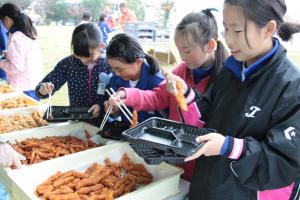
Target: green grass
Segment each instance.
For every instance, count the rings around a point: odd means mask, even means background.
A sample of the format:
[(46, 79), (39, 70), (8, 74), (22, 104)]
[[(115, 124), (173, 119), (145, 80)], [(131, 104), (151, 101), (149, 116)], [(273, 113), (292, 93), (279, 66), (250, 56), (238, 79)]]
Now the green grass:
[[(70, 45), (71, 37), (74, 27), (70, 26), (41, 26), (37, 27), (39, 43), (43, 52), (44, 62), (44, 75), (51, 71), (58, 62), (65, 57), (71, 54), (71, 50)], [(69, 105), (68, 98), (67, 87), (65, 84), (53, 97), (53, 105)], [(295, 64), (300, 67), (300, 49), (296, 51), (289, 51), (288, 55)], [(177, 52), (176, 48), (174, 52)], [(164, 67), (167, 65), (163, 65)], [(46, 100), (43, 101), (46, 102)], [(171, 47), (174, 48), (176, 47)]]
[[(69, 26), (40, 26), (37, 27), (39, 43), (43, 53), (44, 65), (44, 75), (48, 74), (55, 66), (60, 60), (67, 56), (71, 54), (71, 50), (70, 45), (72, 32), (75, 27)], [(65, 85), (54, 95), (52, 100), (54, 105), (68, 105), (69, 103), (68, 97), (67, 86)]]

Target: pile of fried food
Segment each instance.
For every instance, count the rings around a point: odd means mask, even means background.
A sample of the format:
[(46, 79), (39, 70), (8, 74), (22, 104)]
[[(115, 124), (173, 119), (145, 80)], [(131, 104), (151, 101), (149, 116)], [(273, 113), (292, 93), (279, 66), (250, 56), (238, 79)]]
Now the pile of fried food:
[(3, 133), (15, 131), (32, 128), (39, 127), (47, 125), (47, 121), (43, 120), (42, 116), (39, 112), (35, 111), (30, 115), (25, 115), (19, 114), (8, 116), (0, 116), (0, 134)]
[(16, 96), (18, 97), (14, 97), (10, 98), (0, 101), (0, 110), (7, 109), (16, 108), (27, 107), (33, 105), (33, 102), (29, 99), (22, 96)]
[(0, 87), (0, 94), (3, 94), (15, 91), (15, 90), (12, 86), (5, 84), (1, 84)]
[(85, 140), (85, 141), (73, 136), (49, 136), (41, 139), (33, 138), (27, 139), (23, 141), (10, 145), (18, 152), (26, 157), (26, 160), (20, 162), (25, 165), (29, 165), (41, 162), (46, 160), (50, 160), (62, 156), (71, 154), (89, 149), (97, 147), (102, 145), (94, 143), (90, 140)]
[(35, 193), (40, 197), (42, 196), (45, 200), (92, 200), (112, 200), (123, 195), (131, 192), (137, 189), (141, 185), (149, 184), (153, 181), (153, 177), (142, 164), (135, 164), (129, 159), (127, 154), (124, 153), (119, 163), (112, 163), (109, 158), (106, 158), (104, 166), (97, 163), (93, 164), (82, 173), (72, 170), (64, 173), (58, 172), (54, 175), (50, 177), (43, 183), (37, 186)]

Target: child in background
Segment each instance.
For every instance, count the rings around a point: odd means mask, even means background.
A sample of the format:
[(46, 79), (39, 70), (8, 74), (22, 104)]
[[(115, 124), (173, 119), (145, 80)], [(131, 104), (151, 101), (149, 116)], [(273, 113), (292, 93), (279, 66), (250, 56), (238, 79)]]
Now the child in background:
[(197, 162), (190, 188), (190, 199), (231, 200), (248, 200), (299, 199), (300, 151), (299, 145), (300, 139), (300, 75), (299, 71), (286, 56), (286, 50), (274, 36), (276, 32), (281, 39), (288, 41), (293, 34), (300, 31), (300, 24), (289, 23), (284, 21), (284, 15), (287, 9), (284, 0), (225, 0), (223, 14), (226, 42), (232, 54), (225, 62), (224, 66), (214, 81), (213, 87), (198, 99), (202, 118), (206, 123), (206, 127), (215, 129), (219, 133), (211, 133), (197, 138), (197, 142), (205, 142), (204, 146), (186, 161), (197, 158)]
[[(72, 41), (71, 43), (73, 51), (73, 55), (68, 56), (59, 62), (55, 67), (41, 82), (36, 88), (36, 94), (41, 98), (47, 98), (50, 93), (53, 94), (61, 88), (66, 82), (68, 86), (68, 90), (70, 106), (81, 107), (90, 107), (90, 111), (94, 117), (98, 117), (103, 110), (100, 109), (104, 102), (104, 91), (101, 91), (101, 80), (99, 80), (100, 74), (108, 74), (111, 72), (109, 67), (108, 67), (105, 59), (100, 57), (101, 50), (104, 46), (101, 33), (97, 26), (92, 23), (83, 23), (75, 28), (72, 35)], [(99, 119), (90, 122), (96, 125), (100, 123)]]
[[(141, 45), (133, 38), (125, 34), (119, 34), (114, 36), (108, 45), (106, 54), (107, 56), (107, 61), (111, 68), (114, 73), (113, 77), (110, 80), (110, 86), (116, 91), (120, 88), (137, 88), (143, 90), (150, 90), (158, 86), (164, 79), (161, 74), (159, 66), (157, 60), (143, 51)], [(153, 112), (140, 111), (138, 114), (138, 121), (141, 122), (151, 117), (156, 116), (162, 116), (157, 112)], [(122, 121), (128, 121), (123, 115), (122, 117)]]
[(108, 33), (112, 32), (112, 31), (106, 22), (106, 20), (107, 16), (104, 14), (102, 14), (99, 19), (99, 26), (103, 36), (103, 41), (105, 45), (107, 45)]
[[(11, 3), (6, 3), (2, 5), (0, 9), (0, 51), (2, 54), (2, 55), (6, 52), (8, 45), (9, 32), (12, 27), (14, 24), (14, 19), (18, 18), (17, 17), (17, 14), (21, 12), (20, 8), (16, 5)], [(4, 80), (6, 80), (6, 76), (5, 71), (4, 72), (1, 68), (0, 70), (0, 78)], [(0, 59), (5, 59), (4, 55)]]
[[(43, 67), (42, 57), (42, 53), (40, 48), (37, 42), (37, 32), (30, 18), (25, 14), (15, 9), (3, 10), (4, 8), (2, 6), (0, 16), (5, 15), (10, 16), (13, 21), (13, 25), (10, 30), (11, 34), (9, 42), (6, 56), (6, 60), (0, 60), (0, 68), (6, 72), (8, 83), (13, 86), (24, 91), (24, 93), (38, 100), (38, 99), (34, 92), (34, 89), (37, 83), (41, 80)], [(12, 13), (8, 13), (9, 10)]]
[[(207, 9), (197, 13), (190, 13), (183, 18), (176, 28), (175, 33), (175, 43), (178, 49), (183, 62), (173, 70), (174, 75), (170, 73), (164, 72), (167, 82), (163, 82), (157, 87), (152, 90), (143, 91), (133, 88), (123, 88), (116, 93), (110, 100), (110, 104), (114, 105), (114, 99), (119, 99), (124, 102), (127, 106), (131, 106), (138, 111), (142, 110), (145, 111), (162, 110), (169, 107), (168, 119), (177, 121), (196, 126), (203, 127), (203, 123), (199, 119), (199, 112), (195, 103), (190, 104), (194, 99), (195, 95), (192, 89), (185, 93), (186, 101), (188, 105), (188, 113), (179, 108), (174, 95), (172, 95), (167, 91), (166, 87), (174, 84), (169, 80), (179, 81), (183, 80), (187, 83), (188, 87), (204, 93), (217, 74), (227, 56), (227, 53), (223, 45), (218, 39), (218, 30), (216, 21), (211, 12), (212, 9)], [(194, 161), (186, 165), (183, 177), (190, 181), (192, 176)]]

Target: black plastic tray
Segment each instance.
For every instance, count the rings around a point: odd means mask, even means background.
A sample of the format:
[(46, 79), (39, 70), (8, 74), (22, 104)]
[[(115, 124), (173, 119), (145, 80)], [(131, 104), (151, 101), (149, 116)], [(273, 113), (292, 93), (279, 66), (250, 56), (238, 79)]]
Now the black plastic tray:
[(47, 112), (49, 108), (48, 108), (43, 117), (43, 119), (47, 120), (49, 122), (64, 122), (70, 120), (87, 121), (91, 119), (92, 117), (92, 116), (88, 111), (89, 108), (87, 107), (80, 107), (62, 106), (52, 106), (52, 117), (54, 118), (48, 119), (47, 118)]
[(117, 121), (113, 121), (111, 122), (107, 122), (102, 130), (97, 133), (100, 135), (104, 138), (116, 140), (120, 140), (123, 139), (122, 132), (128, 130), (130, 128), (130, 124), (129, 122)]
[(157, 165), (164, 161), (170, 164), (179, 164), (184, 163), (185, 156), (181, 156), (171, 151), (173, 150), (163, 150), (155, 149), (146, 145), (134, 144), (130, 144), (131, 148), (141, 157), (142, 157), (147, 164), (153, 165)]
[(177, 122), (160, 118), (154, 117), (139, 124), (135, 127), (123, 132), (123, 136), (131, 143), (139, 144), (143, 144), (156, 149), (165, 150), (172, 150), (176, 154), (183, 156), (189, 156), (195, 153), (202, 147), (204, 143), (200, 143), (200, 144), (195, 141), (196, 137), (213, 132), (215, 132), (215, 130), (205, 128), (201, 128), (184, 124)]

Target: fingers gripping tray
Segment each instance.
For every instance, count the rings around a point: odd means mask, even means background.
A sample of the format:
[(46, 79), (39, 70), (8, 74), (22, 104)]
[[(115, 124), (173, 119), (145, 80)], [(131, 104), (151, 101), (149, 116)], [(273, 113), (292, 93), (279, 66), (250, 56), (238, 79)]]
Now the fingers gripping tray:
[(146, 145), (153, 148), (163, 150), (172, 150), (176, 154), (183, 156), (189, 156), (195, 153), (202, 147), (204, 143), (197, 143), (195, 139), (200, 136), (214, 131), (206, 128), (200, 128), (196, 127), (169, 120), (154, 117), (147, 120), (141, 123), (135, 127), (123, 132), (123, 136), (130, 142), (136, 144), (141, 144)]

